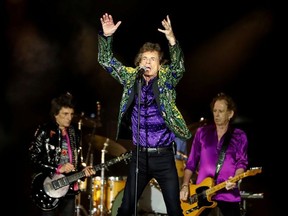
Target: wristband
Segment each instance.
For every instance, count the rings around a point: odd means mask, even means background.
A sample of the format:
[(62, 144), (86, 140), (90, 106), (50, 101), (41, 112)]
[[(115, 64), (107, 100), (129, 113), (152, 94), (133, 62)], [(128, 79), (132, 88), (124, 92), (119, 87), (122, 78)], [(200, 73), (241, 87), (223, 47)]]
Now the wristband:
[(188, 187), (188, 184), (185, 184), (181, 186), (181, 189), (185, 188), (183, 187)]

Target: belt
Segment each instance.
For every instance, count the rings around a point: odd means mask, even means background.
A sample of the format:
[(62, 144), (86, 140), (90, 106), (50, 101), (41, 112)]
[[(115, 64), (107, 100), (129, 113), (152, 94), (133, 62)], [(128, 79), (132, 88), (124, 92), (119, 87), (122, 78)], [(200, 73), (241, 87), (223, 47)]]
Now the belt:
[(168, 152), (173, 152), (174, 150), (172, 146), (168, 146), (170, 147), (139, 147), (139, 151), (142, 152), (152, 153), (156, 153), (157, 151), (157, 153)]

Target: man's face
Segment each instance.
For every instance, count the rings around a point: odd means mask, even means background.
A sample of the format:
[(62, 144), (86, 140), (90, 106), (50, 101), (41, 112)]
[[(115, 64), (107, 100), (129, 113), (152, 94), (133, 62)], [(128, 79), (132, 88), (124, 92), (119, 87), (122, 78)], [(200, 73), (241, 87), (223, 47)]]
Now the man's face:
[(62, 107), (57, 115), (55, 115), (56, 122), (59, 124), (59, 128), (64, 129), (62, 128), (68, 127), (70, 126), (72, 119), (74, 115), (74, 110), (73, 108), (63, 107)]
[(160, 66), (159, 53), (156, 51), (147, 51), (142, 54), (141, 60), (139, 64), (139, 66), (143, 66), (147, 69), (146, 70), (144, 74), (145, 77), (149, 77), (150, 79), (156, 77), (158, 73)]
[(233, 111), (229, 110), (228, 110), (227, 106), (227, 102), (224, 100), (217, 100), (214, 105), (213, 111), (213, 115), (215, 124), (219, 126), (228, 124), (234, 113)]

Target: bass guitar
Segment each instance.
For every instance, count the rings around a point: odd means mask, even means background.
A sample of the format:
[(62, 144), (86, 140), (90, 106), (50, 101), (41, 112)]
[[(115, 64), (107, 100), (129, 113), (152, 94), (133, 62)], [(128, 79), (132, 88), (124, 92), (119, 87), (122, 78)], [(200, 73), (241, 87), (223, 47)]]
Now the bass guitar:
[[(61, 198), (67, 193), (71, 185), (70, 184), (77, 181), (78, 179), (85, 178), (85, 173), (86, 172), (82, 171), (66, 176), (62, 174), (54, 174), (51, 179), (49, 176), (45, 176), (42, 172), (35, 175), (32, 181), (31, 188), (31, 196), (32, 200), (36, 205), (38, 207), (45, 211), (51, 210), (57, 207)], [(132, 155), (132, 152), (128, 152), (123, 154), (104, 163), (93, 166), (95, 172), (112, 165), (121, 161), (130, 159)]]
[[(227, 182), (223, 182), (219, 184), (215, 185), (214, 184), (214, 179), (210, 177), (206, 177), (201, 183), (196, 185), (194, 184), (190, 184), (189, 186), (189, 190), (190, 194), (187, 200), (188, 201), (185, 201), (181, 200), (181, 208), (182, 206), (184, 216), (198, 216), (204, 209), (208, 208), (212, 208), (216, 207), (217, 203), (217, 202), (211, 200), (213, 196), (219, 190), (225, 188)], [(262, 168), (256, 167), (251, 168), (251, 169), (232, 178), (228, 180), (234, 183), (245, 177), (252, 176), (262, 172)]]

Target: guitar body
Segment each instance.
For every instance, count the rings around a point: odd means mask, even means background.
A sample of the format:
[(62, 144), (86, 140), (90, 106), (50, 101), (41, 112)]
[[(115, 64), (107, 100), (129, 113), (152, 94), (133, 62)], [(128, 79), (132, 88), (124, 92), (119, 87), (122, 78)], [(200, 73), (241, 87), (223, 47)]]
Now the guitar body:
[[(222, 182), (216, 185), (214, 185), (214, 181), (212, 177), (207, 177), (199, 184), (198, 185), (192, 184), (189, 185), (190, 190), (189, 191), (190, 193), (188, 197), (187, 201), (185, 201), (181, 200), (181, 208), (182, 206), (184, 216), (198, 216), (204, 209), (208, 208), (212, 208), (216, 207), (217, 203), (218, 202), (212, 201), (212, 196), (216, 194), (216, 192), (222, 189), (223, 188), (225, 188), (226, 182)], [(255, 175), (262, 172), (262, 168), (260, 167), (254, 167), (249, 170), (243, 173), (237, 175), (229, 180), (231, 182), (236, 182), (243, 178), (253, 175)]]
[(205, 178), (199, 185), (192, 184), (189, 186), (190, 190), (190, 196), (187, 201), (181, 201), (181, 206), (183, 210), (184, 215), (187, 216), (198, 216), (204, 209), (208, 208), (212, 208), (216, 207), (217, 203), (216, 202), (211, 200), (211, 196), (207, 196), (206, 194), (206, 190), (214, 186), (214, 182), (213, 178), (207, 177), (209, 178)]
[[(46, 176), (42, 173), (39, 173), (33, 178), (31, 188), (31, 194), (32, 200), (36, 205), (38, 207), (45, 211), (51, 210), (57, 207), (61, 198), (66, 195), (69, 190), (72, 192), (73, 190), (71, 183), (76, 182), (78, 179), (85, 178), (85, 171), (74, 173), (67, 176), (60, 174), (56, 174), (51, 178)], [(119, 162), (123, 160), (127, 160), (131, 158), (133, 152), (129, 152), (108, 161), (104, 163), (93, 166), (93, 169), (96, 171), (107, 168), (107, 167)]]
[(50, 178), (46, 176), (42, 173), (38, 173), (34, 178), (32, 183), (31, 192), (31, 196), (32, 200), (36, 205), (38, 207), (42, 209), (43, 210), (51, 210), (57, 207), (59, 203), (59, 199), (58, 197), (54, 198), (55, 197), (50, 197), (46, 192), (45, 185), (50, 181), (48, 181)]

